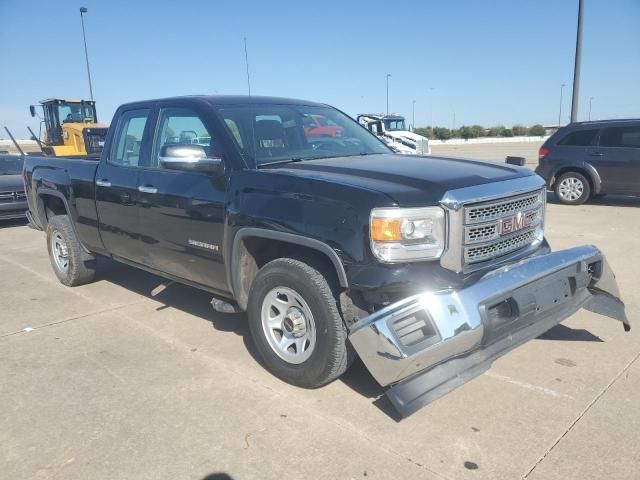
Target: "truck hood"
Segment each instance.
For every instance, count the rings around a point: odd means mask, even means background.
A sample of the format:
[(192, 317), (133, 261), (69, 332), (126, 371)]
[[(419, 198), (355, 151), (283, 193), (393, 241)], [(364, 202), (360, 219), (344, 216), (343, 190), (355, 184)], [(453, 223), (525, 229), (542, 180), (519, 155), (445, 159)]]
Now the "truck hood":
[(428, 140), (424, 137), (409, 131), (399, 131), (385, 131), (385, 135), (395, 138), (403, 139), (407, 139), (412, 141), (417, 142), (421, 140)]
[(472, 160), (438, 157), (423, 157), (388, 154), (380, 154), (312, 160), (289, 164), (273, 169), (279, 173), (331, 182), (384, 193), (400, 206), (421, 206), (437, 204), (448, 190), (535, 175), (531, 170), (506, 164), (497, 164)]

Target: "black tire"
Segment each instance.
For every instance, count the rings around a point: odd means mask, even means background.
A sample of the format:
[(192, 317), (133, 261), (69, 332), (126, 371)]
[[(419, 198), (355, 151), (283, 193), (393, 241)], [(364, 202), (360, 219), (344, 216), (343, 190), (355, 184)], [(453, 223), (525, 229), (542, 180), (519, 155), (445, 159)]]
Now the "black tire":
[[(554, 192), (559, 202), (569, 205), (579, 205), (584, 203), (591, 197), (591, 187), (588, 179), (580, 173), (571, 171), (562, 174), (556, 181), (554, 185)], [(572, 185), (576, 186), (576, 190), (565, 190)]]
[[(261, 268), (251, 286), (248, 304), (248, 317), (251, 336), (258, 353), (267, 369), (274, 375), (288, 383), (305, 388), (317, 388), (334, 380), (344, 373), (355, 356), (353, 349), (347, 341), (347, 330), (340, 315), (334, 293), (327, 278), (317, 269), (302, 261), (290, 258), (282, 258), (271, 261)], [(277, 288), (291, 289), (300, 295), (311, 311), (315, 328), (315, 345), (308, 359), (298, 364), (290, 363), (279, 356), (269, 343), (262, 322), (262, 308), (267, 294)]]
[[(67, 286), (75, 286), (85, 284), (93, 281), (95, 274), (95, 258), (83, 250), (76, 236), (68, 216), (64, 215), (51, 216), (46, 229), (47, 238), (47, 245), (51, 264), (54, 271), (60, 282)], [(61, 261), (56, 261), (55, 244), (61, 245), (66, 255), (67, 266), (65, 269), (60, 265)]]

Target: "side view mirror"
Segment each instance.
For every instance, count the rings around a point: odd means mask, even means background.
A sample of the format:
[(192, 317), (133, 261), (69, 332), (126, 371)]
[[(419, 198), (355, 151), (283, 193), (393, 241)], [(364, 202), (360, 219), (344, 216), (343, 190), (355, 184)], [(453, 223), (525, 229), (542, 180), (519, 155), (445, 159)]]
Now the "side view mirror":
[(164, 145), (160, 151), (159, 161), (162, 168), (174, 170), (195, 171), (214, 173), (221, 171), (223, 165), (222, 159), (218, 157), (214, 158), (208, 157), (205, 150), (202, 146), (195, 144), (176, 144), (174, 145)]
[(34, 105), (30, 105), (29, 108), (30, 113), (32, 117), (35, 117), (36, 115), (36, 110)]

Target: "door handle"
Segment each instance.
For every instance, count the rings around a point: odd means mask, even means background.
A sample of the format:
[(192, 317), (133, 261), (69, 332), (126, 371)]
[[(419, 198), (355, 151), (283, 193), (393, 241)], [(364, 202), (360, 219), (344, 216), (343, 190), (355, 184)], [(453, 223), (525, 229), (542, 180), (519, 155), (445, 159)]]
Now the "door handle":
[(600, 152), (593, 152), (589, 154), (592, 156), (602, 157), (604, 154)]
[(155, 194), (158, 192), (158, 189), (154, 187), (148, 186), (138, 186), (138, 191), (142, 193)]
[(104, 187), (108, 188), (111, 187), (111, 182), (105, 179), (101, 179), (103, 180), (96, 180), (95, 185), (96, 183), (96, 186)]

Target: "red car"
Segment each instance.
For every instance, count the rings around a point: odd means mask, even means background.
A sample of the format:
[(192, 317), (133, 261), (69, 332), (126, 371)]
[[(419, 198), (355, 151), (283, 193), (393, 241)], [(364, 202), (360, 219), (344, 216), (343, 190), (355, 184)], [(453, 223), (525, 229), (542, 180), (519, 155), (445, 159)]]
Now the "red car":
[(329, 119), (321, 115), (308, 115), (304, 117), (303, 126), (306, 137), (334, 137), (343, 135), (343, 128), (337, 125)]

